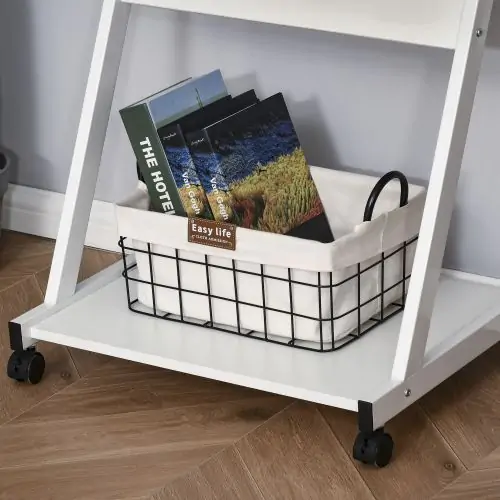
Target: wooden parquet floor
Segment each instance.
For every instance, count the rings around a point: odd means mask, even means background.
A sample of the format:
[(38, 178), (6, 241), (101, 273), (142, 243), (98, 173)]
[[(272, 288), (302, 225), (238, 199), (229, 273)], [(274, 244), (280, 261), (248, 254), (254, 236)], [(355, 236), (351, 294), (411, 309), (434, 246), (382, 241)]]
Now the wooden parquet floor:
[[(500, 499), (500, 345), (486, 353), (387, 425), (396, 442), (395, 458), (388, 468), (377, 470), (352, 462), (351, 449), (356, 431), (356, 416), (350, 413), (191, 376), (43, 343), (37, 346), (47, 359), (47, 373), (37, 387), (14, 383), (6, 377), (5, 364), (10, 354), (6, 322), (43, 301), (54, 242), (4, 231), (0, 241), (0, 449), (0, 500), (147, 500), (290, 500), (375, 500), (459, 500)], [(115, 254), (85, 249), (80, 278), (88, 277), (118, 259)]]

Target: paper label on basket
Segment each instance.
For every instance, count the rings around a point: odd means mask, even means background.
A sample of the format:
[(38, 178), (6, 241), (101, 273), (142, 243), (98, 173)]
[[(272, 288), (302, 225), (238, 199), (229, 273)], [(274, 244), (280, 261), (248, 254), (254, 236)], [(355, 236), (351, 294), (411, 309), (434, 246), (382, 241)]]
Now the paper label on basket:
[(228, 250), (236, 250), (236, 225), (212, 220), (193, 218), (188, 218), (188, 242), (195, 243), (215, 247)]

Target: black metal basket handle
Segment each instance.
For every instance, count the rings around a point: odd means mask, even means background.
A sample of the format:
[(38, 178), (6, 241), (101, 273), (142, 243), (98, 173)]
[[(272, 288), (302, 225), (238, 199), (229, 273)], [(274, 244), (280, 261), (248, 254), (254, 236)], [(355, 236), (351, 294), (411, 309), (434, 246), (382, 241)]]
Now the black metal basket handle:
[(365, 207), (363, 221), (371, 221), (375, 205), (381, 193), (389, 182), (395, 179), (399, 180), (400, 186), (400, 207), (404, 206), (408, 203), (409, 187), (408, 181), (405, 175), (398, 171), (390, 171), (381, 177), (370, 194)]

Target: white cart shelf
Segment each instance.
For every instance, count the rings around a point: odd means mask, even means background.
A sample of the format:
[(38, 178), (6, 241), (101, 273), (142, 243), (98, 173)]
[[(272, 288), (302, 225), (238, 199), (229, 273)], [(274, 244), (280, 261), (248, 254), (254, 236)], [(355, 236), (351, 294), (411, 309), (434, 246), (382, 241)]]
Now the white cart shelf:
[[(47, 341), (359, 412), (360, 437), (370, 440), (394, 416), (500, 340), (500, 281), (441, 269), (493, 0), (421, 0), (417, 1), (364, 0), (250, 0), (246, 2), (193, 0), (104, 0), (97, 37), (45, 302), (9, 324), (14, 363), (18, 359), (19, 379), (29, 379), (29, 360), (35, 356), (34, 346), (39, 339)], [(125, 35), (132, 3), (347, 34), (450, 49), (455, 52), (405, 310), (358, 341), (334, 353), (319, 353), (287, 348), (189, 325), (161, 321), (128, 311), (121, 263), (112, 266), (78, 286), (76, 282)]]
[[(358, 401), (375, 402), (375, 422), (382, 426), (392, 408), (385, 408), (383, 399), (394, 390), (398, 391), (400, 386), (391, 379), (391, 372), (402, 316), (397, 315), (360, 340), (334, 353), (319, 353), (287, 348), (213, 330), (180, 323), (162, 321), (126, 310), (126, 297), (122, 275), (123, 265), (119, 263), (107, 270), (108, 282), (35, 326), (31, 333), (38, 339), (205, 377), (354, 411), (358, 411)], [(484, 330), (480, 338), (474, 335), (478, 329), (488, 324), (500, 314), (500, 282), (476, 282), (473, 276), (447, 272), (442, 277), (436, 301), (436, 313), (433, 317), (424, 362), (426, 368), (434, 366), (444, 352), (448, 352), (451, 359), (437, 368), (442, 379), (450, 375), (463, 365), (463, 344), (467, 344), (467, 352), (478, 354), (494, 344), (498, 338), (497, 333)], [(433, 387), (433, 378), (420, 377), (418, 383), (407, 382), (415, 392), (412, 398), (407, 398), (399, 411)]]

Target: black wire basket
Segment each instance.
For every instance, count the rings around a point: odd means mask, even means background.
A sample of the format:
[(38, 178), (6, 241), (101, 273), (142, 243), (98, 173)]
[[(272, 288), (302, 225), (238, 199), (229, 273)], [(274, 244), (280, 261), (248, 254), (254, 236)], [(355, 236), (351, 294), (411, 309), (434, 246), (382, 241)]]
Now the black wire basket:
[[(296, 348), (320, 352), (333, 352), (360, 338), (377, 326), (403, 310), (410, 277), (407, 260), (409, 252), (413, 252), (417, 237), (404, 242), (390, 252), (382, 253), (368, 265), (358, 264), (356, 272), (340, 281), (335, 281), (333, 273), (318, 272), (316, 283), (306, 282), (294, 278), (294, 270), (287, 268), (283, 278), (269, 274), (263, 264), (259, 265), (260, 269), (256, 272), (240, 268), (236, 260), (232, 260), (230, 265), (225, 266), (213, 262), (210, 256), (206, 254), (200, 261), (182, 256), (180, 251), (175, 249), (169, 254), (156, 251), (150, 243), (145, 244), (143, 249), (127, 242), (127, 238), (121, 237), (119, 243), (122, 251), (128, 306), (131, 311), (164, 320), (178, 322)], [(400, 207), (408, 203), (408, 184), (404, 175), (398, 172), (390, 172), (379, 180), (368, 200), (364, 214), (364, 221), (371, 221), (375, 203), (383, 188), (393, 179), (399, 179), (401, 187)], [(354, 307), (338, 312), (334, 310), (334, 296), (337, 288), (349, 284), (358, 292)], [(229, 273), (232, 277), (233, 293), (231, 297), (218, 295), (211, 277), (214, 269)], [(317, 294), (317, 311), (312, 310), (306, 314), (297, 310), (296, 305), (300, 297), (296, 297), (297, 285)], [(204, 291), (195, 290), (183, 283), (181, 269), (185, 265), (195, 266), (205, 280)], [(184, 304), (195, 295), (208, 303), (208, 317), (202, 320), (187, 316)], [(275, 282), (288, 292), (288, 308), (271, 307), (265, 290)], [(238, 284), (242, 276), (251, 276), (260, 283), (260, 297), (254, 301), (245, 300)], [(158, 307), (157, 295), (159, 290), (170, 290), (178, 303), (178, 314), (168, 313)], [(379, 292), (363, 298), (361, 292), (363, 276), (376, 270), (380, 279), (378, 286)], [(316, 323), (319, 337), (314, 342), (301, 339), (296, 323), (305, 320)], [(153, 261), (161, 263), (164, 259), (169, 262), (170, 268), (176, 271), (174, 279), (167, 284), (156, 278)], [(285, 315), (289, 326), (288, 332), (282, 336), (269, 332), (269, 317), (274, 314)], [(138, 274), (136, 262), (131, 264), (126, 253), (143, 254), (149, 263), (149, 280), (141, 279)], [(214, 303), (233, 310), (235, 322), (231, 325), (217, 323), (214, 319)], [(245, 328), (241, 320), (242, 308), (262, 318), (262, 328), (258, 331)], [(356, 318), (355, 325), (348, 334), (337, 339), (335, 334), (337, 322), (342, 320), (351, 314)], [(149, 286), (153, 307), (147, 307), (139, 300), (137, 292), (138, 284)], [(392, 259), (397, 259), (400, 277), (386, 281), (386, 265)], [(377, 313), (366, 320), (362, 310), (377, 304)], [(325, 306), (330, 313), (325, 315)]]

